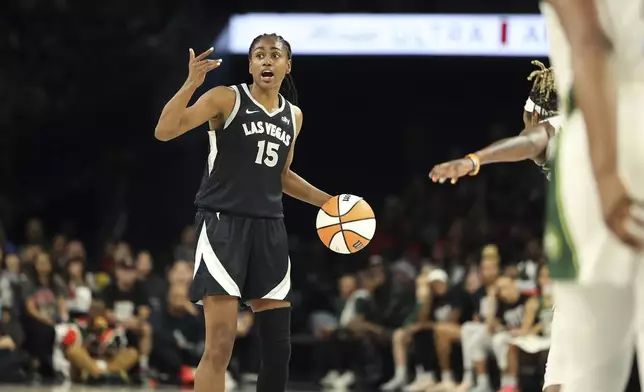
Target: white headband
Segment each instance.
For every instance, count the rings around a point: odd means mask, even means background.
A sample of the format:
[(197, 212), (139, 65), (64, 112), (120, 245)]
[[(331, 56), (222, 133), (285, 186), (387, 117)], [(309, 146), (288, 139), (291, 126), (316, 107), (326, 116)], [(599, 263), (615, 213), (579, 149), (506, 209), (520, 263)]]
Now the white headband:
[(530, 98), (528, 98), (524, 106), (524, 110), (528, 112), (535, 112), (540, 113), (542, 112), (542, 108), (534, 103)]

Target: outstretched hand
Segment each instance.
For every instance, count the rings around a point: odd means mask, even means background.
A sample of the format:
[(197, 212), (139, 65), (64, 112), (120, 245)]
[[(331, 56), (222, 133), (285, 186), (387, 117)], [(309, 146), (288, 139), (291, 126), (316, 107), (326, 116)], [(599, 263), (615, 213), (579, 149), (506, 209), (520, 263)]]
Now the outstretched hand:
[(436, 165), (430, 172), (429, 176), (433, 182), (444, 183), (448, 178), (452, 184), (455, 184), (459, 178), (466, 176), (475, 169), (473, 161), (468, 158), (461, 158)]
[(195, 52), (191, 47), (189, 50), (190, 55), (189, 66), (189, 74), (186, 83), (194, 85), (196, 87), (200, 86), (204, 82), (206, 74), (212, 70), (220, 66), (222, 62), (222, 59), (217, 59), (211, 60), (206, 58), (215, 51), (212, 47), (195, 57)]

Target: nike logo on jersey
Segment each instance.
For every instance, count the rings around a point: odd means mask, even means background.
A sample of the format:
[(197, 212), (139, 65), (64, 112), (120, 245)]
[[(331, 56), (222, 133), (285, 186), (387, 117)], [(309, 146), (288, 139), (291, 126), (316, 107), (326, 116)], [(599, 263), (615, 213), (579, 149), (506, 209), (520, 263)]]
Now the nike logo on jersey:
[(260, 112), (258, 110), (254, 111), (252, 111), (248, 109), (246, 111), (247, 114), (252, 114)]
[(266, 134), (276, 138), (283, 142), (287, 147), (290, 145), (291, 137), (292, 136), (285, 132), (280, 127), (274, 124), (264, 121), (254, 121), (256, 122), (244, 123), (242, 125), (243, 129), (246, 136), (250, 136), (256, 134)]

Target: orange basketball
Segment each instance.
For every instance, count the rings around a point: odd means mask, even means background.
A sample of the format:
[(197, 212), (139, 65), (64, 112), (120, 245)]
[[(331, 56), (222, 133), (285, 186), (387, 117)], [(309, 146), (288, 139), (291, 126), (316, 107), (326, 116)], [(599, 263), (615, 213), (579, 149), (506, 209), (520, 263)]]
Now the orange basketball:
[(345, 254), (355, 253), (365, 248), (374, 236), (376, 225), (376, 221), (374, 213), (372, 209), (367, 202), (360, 197), (348, 194), (342, 194), (333, 197), (322, 206), (318, 213), (316, 221), (317, 232), (322, 242), (330, 249), (335, 252)]

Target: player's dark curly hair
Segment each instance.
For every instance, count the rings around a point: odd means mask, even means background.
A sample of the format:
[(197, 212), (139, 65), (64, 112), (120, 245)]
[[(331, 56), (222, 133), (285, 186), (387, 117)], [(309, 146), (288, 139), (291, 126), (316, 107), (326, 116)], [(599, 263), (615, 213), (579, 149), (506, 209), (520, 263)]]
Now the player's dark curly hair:
[[(298, 104), (298, 97), (296, 88), (291, 74), (287, 74), (283, 82), (280, 87), (280, 94), (287, 100), (293, 104), (297, 106)], [(275, 33), (267, 34), (266, 33), (258, 36), (253, 40), (249, 48), (249, 58), (250, 60), (253, 48), (257, 45), (259, 41), (265, 38), (273, 38), (282, 43), (285, 48), (286, 48), (287, 52), (288, 59), (292, 59), (292, 52), (290, 43), (281, 36)]]
[(554, 68), (546, 68), (544, 64), (537, 60), (533, 60), (531, 63), (540, 68), (534, 71), (528, 76), (528, 80), (533, 81), (533, 86), (529, 96), (532, 101), (541, 108), (541, 111), (538, 113), (540, 117), (545, 118), (552, 117), (558, 113), (559, 102), (559, 98), (555, 82)]

